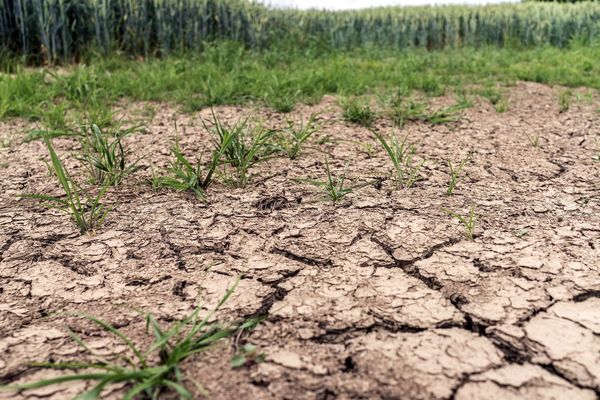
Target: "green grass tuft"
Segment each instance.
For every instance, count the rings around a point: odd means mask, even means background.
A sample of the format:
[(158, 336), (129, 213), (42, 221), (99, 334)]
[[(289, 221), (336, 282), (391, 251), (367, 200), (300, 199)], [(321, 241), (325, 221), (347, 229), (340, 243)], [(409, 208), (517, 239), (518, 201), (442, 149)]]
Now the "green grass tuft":
[(68, 174), (53, 147), (49, 138), (45, 137), (44, 140), (49, 152), (51, 160), (50, 166), (51, 170), (56, 177), (64, 193), (64, 198), (50, 196), (38, 194), (23, 195), (21, 197), (39, 200), (47, 207), (56, 208), (70, 214), (82, 234), (97, 229), (104, 221), (109, 211), (101, 202), (111, 184), (109, 182), (102, 185), (95, 196), (76, 183)]
[[(131, 400), (135, 398), (160, 399), (169, 394), (175, 394), (182, 399), (195, 399), (194, 393), (188, 388), (188, 383), (181, 365), (185, 360), (212, 349), (227, 338), (251, 329), (261, 322), (262, 318), (252, 318), (237, 324), (224, 324), (212, 321), (214, 314), (229, 298), (237, 286), (237, 282), (226, 293), (214, 309), (203, 318), (199, 316), (201, 308), (197, 307), (192, 314), (166, 328), (162, 327), (152, 314), (146, 315), (146, 331), (153, 336), (153, 341), (147, 348), (143, 349), (121, 331), (109, 323), (96, 317), (80, 314), (74, 315), (89, 321), (117, 339), (129, 349), (130, 355), (114, 354), (108, 359), (93, 352), (77, 334), (70, 332), (71, 337), (84, 352), (97, 361), (57, 362), (35, 363), (34, 367), (67, 371), (65, 375), (29, 383), (5, 386), (3, 390), (30, 390), (74, 381), (91, 382), (95, 385), (89, 390), (78, 395), (77, 399), (94, 400), (102, 397), (103, 392), (109, 385), (126, 383), (123, 400)], [(245, 353), (238, 352), (231, 363), (238, 367), (250, 362), (260, 362), (263, 357), (249, 344), (245, 344)], [(195, 381), (196, 387), (201, 388)]]

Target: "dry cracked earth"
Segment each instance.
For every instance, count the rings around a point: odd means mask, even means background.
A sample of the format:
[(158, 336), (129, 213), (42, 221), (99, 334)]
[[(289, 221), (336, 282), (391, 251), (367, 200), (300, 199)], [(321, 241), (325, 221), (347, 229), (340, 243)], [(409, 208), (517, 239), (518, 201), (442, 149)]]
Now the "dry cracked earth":
[[(600, 166), (599, 160), (600, 118), (593, 103), (575, 102), (567, 112), (559, 113), (558, 89), (532, 83), (519, 83), (510, 88), (510, 110), (500, 114), (481, 98), (458, 122), (444, 127), (410, 122), (402, 132), (418, 144), (418, 155), (426, 160), (422, 180), (410, 189), (396, 189), (389, 180), (358, 190), (335, 205), (298, 179), (325, 177), (323, 152), (328, 152), (333, 171), (340, 172), (349, 159), (348, 176), (359, 182), (385, 177), (391, 165), (367, 129), (344, 122), (334, 98), (326, 98), (318, 105), (297, 107), (292, 117), (320, 111), (321, 137), (331, 138), (319, 147), (316, 139), (297, 161), (278, 158), (258, 165), (247, 189), (216, 184), (205, 203), (188, 194), (154, 189), (146, 182), (152, 171), (168, 166), (170, 144), (175, 135), (173, 120), (177, 115), (182, 147), (190, 157), (209, 146), (209, 135), (199, 121), (211, 111), (186, 116), (165, 104), (152, 104), (157, 111), (144, 132), (126, 138), (125, 146), (146, 166), (110, 193), (109, 202), (116, 206), (104, 224), (94, 235), (80, 235), (67, 216), (16, 196), (25, 193), (60, 194), (43, 161), (48, 155), (42, 142), (21, 142), (31, 124), (17, 120), (2, 121), (0, 131), (8, 146), (0, 150), (0, 382), (26, 382), (57, 374), (27, 365), (34, 361), (68, 361), (86, 357), (68, 335), (67, 326), (80, 334), (99, 355), (125, 352), (125, 347), (97, 327), (73, 318), (48, 318), (61, 311), (83, 312), (104, 318), (138, 341), (147, 341), (143, 317), (136, 310), (152, 312), (164, 323), (185, 317), (200, 303), (210, 310), (240, 274), (243, 280), (217, 317), (228, 321), (266, 313), (267, 319), (241, 341), (254, 343), (267, 355), (264, 362), (237, 369), (229, 368), (234, 345), (229, 343), (187, 361), (183, 370), (215, 399), (598, 399), (600, 395)], [(0, 393), (0, 398), (69, 399), (85, 387), (82, 383), (15, 393)], [(281, 126), (285, 116), (263, 109), (220, 107), (215, 110), (223, 120), (234, 121), (255, 111), (271, 127)], [(458, 161), (470, 150), (473, 154), (453, 197), (444, 194), (449, 179), (446, 158)], [(464, 212), (472, 205), (479, 217), (474, 241), (465, 240), (462, 226), (442, 209)], [(78, 148), (72, 139), (55, 139), (55, 147), (64, 157)], [(391, 123), (383, 117), (375, 125), (381, 132), (392, 132)], [(124, 388), (116, 386), (105, 392), (106, 398), (119, 398)], [(69, 158), (65, 165), (76, 174), (82, 168)], [(527, 135), (541, 137), (538, 149), (531, 146)]]

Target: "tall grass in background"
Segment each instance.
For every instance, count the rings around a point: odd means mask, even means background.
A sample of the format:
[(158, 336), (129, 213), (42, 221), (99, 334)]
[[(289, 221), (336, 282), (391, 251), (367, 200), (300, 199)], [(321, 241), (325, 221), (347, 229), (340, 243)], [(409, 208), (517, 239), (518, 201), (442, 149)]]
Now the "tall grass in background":
[(574, 40), (588, 42), (600, 35), (600, 2), (568, 4), (531, 2), (511, 5), (384, 8), (354, 11), (334, 12), (270, 9), (261, 5), (241, 0), (0, 0), (0, 56), (5, 58), (17, 55), (32, 63), (54, 63), (74, 60), (91, 51), (105, 54), (123, 52), (133, 56), (149, 56), (201, 50), (205, 43), (224, 39), (240, 42), (247, 48), (260, 49), (284, 43), (297, 47), (318, 44), (338, 49), (349, 49), (367, 44), (374, 44), (399, 48), (418, 47), (432, 49), (463, 46), (506, 45), (531, 46), (546, 44), (562, 47)]

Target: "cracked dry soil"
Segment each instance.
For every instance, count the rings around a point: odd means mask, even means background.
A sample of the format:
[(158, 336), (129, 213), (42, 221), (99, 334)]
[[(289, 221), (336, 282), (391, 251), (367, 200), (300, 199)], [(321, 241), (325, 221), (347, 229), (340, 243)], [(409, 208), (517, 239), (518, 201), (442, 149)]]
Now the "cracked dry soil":
[[(321, 136), (329, 135), (332, 141), (306, 150), (299, 160), (273, 159), (256, 167), (249, 187), (240, 190), (219, 184), (212, 188), (206, 204), (185, 193), (154, 191), (145, 181), (151, 174), (150, 167), (138, 172), (111, 193), (109, 201), (117, 206), (97, 234), (80, 236), (67, 216), (15, 196), (24, 193), (59, 194), (41, 159), (48, 157), (42, 142), (20, 143), (29, 125), (17, 120), (2, 122), (1, 134), (15, 139), (10, 147), (0, 150), (2, 164), (0, 190), (0, 381), (25, 382), (56, 374), (27, 367), (28, 361), (73, 360), (82, 355), (65, 330), (66, 324), (85, 338), (102, 355), (126, 350), (99, 329), (77, 320), (53, 319), (46, 316), (65, 310), (85, 312), (107, 319), (132, 337), (144, 340), (144, 322), (135, 309), (150, 311), (166, 322), (186, 316), (199, 301), (209, 310), (240, 273), (245, 277), (218, 316), (227, 320), (264, 313), (269, 317), (245, 339), (256, 344), (267, 354), (266, 362), (233, 371), (228, 365), (233, 349), (228, 345), (189, 360), (183, 369), (216, 399), (598, 399), (600, 392), (600, 162), (594, 160), (600, 136), (600, 117), (593, 104), (577, 102), (566, 113), (558, 113), (558, 89), (522, 82), (510, 89), (510, 111), (500, 114), (482, 100), (465, 112), (463, 119), (449, 127), (412, 123), (403, 129), (418, 145), (418, 156), (425, 158), (424, 179), (410, 190), (396, 190), (389, 181), (357, 191), (335, 206), (295, 178), (324, 178), (323, 151), (328, 152), (336, 173), (350, 159), (349, 176), (361, 182), (386, 175), (390, 163), (367, 130), (344, 122), (334, 99), (326, 98), (318, 105), (297, 107), (294, 117), (320, 110)], [(128, 137), (125, 142), (134, 159), (144, 157), (142, 164), (163, 168), (168, 164), (175, 108), (155, 103), (157, 111), (145, 132)], [(209, 138), (198, 118), (211, 112), (206, 109), (198, 115), (178, 115), (182, 147), (190, 157), (208, 145)], [(474, 153), (454, 196), (445, 196), (448, 174), (445, 159), (460, 160), (469, 150)], [(0, 396), (6, 398), (68, 399), (84, 387), (76, 384)], [(473, 204), (479, 217), (475, 241), (464, 240), (460, 225), (441, 209), (466, 211)], [(233, 121), (253, 111), (249, 108), (221, 107), (215, 110), (223, 119)], [(269, 127), (283, 124), (284, 116), (266, 110), (257, 110)], [(58, 139), (54, 145), (63, 156), (77, 147), (72, 139)], [(533, 149), (526, 135), (540, 135), (541, 148)], [(392, 131), (390, 122), (382, 118), (376, 125), (383, 133)], [(370, 156), (359, 142), (371, 142), (375, 150)], [(123, 388), (115, 387), (106, 397), (118, 398)], [(82, 172), (76, 162), (66, 161), (69, 170)]]

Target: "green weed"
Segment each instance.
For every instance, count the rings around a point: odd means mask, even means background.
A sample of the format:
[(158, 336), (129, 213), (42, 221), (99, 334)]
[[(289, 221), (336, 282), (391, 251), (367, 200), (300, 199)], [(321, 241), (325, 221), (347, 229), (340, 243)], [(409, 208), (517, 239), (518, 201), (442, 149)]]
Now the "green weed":
[(70, 132), (70, 123), (67, 118), (67, 110), (68, 108), (66, 104), (63, 103), (58, 105), (50, 104), (46, 107), (46, 112), (42, 113), (41, 119), (42, 125), (47, 129), (51, 131), (61, 131)]
[(570, 108), (572, 102), (573, 96), (573, 92), (570, 90), (564, 90), (566, 91), (562, 91), (559, 95), (559, 112), (562, 113), (567, 112)]
[(321, 188), (334, 204), (349, 194), (360, 188), (370, 185), (373, 182), (364, 183), (350, 186), (346, 186), (346, 171), (338, 177), (332, 175), (327, 157), (325, 157), (325, 162), (327, 178), (323, 181), (304, 179), (299, 180), (299, 182), (306, 183)]
[(456, 100), (456, 104), (460, 109), (464, 109), (471, 108), (475, 105), (473, 101), (469, 96), (466, 91), (461, 88), (457, 88), (455, 92)]
[(358, 124), (362, 126), (368, 127), (372, 126), (376, 116), (375, 112), (371, 108), (368, 102), (357, 98), (342, 98), (340, 101), (340, 105), (343, 110), (343, 118), (347, 121)]
[(266, 357), (265, 354), (260, 352), (257, 346), (251, 343), (246, 343), (238, 349), (236, 353), (233, 357), (231, 361), (231, 368), (238, 368), (244, 366), (244, 365), (260, 363), (264, 361)]
[(170, 163), (170, 165), (167, 170), (170, 175), (160, 176), (153, 176), (152, 181), (153, 188), (169, 188), (178, 191), (191, 191), (195, 193), (198, 198), (205, 198), (205, 191), (212, 182), (214, 173), (220, 161), (214, 154), (208, 166), (203, 165), (200, 158), (197, 159), (195, 166), (184, 156), (180, 148), (178, 137), (171, 149), (171, 153), (174, 159)]
[(406, 188), (410, 188), (418, 181), (423, 179), (420, 173), (420, 171), (425, 161), (417, 162), (414, 157), (416, 153), (416, 146), (407, 142), (407, 137), (400, 141), (395, 133), (390, 135), (387, 139), (379, 132), (372, 130), (372, 132), (384, 149), (392, 162), (394, 170), (393, 178), (397, 185)]
[(104, 221), (109, 211), (101, 202), (111, 184), (103, 184), (96, 195), (94, 196), (85, 190), (72, 179), (64, 168), (51, 143), (50, 138), (43, 138), (48, 149), (51, 159), (50, 169), (57, 178), (61, 187), (65, 194), (64, 198), (50, 196), (38, 194), (23, 195), (22, 197), (40, 200), (44, 206), (58, 209), (68, 213), (74, 220), (81, 233), (85, 233), (97, 229)]
[(300, 155), (303, 144), (315, 133), (321, 128), (317, 125), (315, 121), (318, 115), (319, 114), (311, 114), (306, 124), (301, 117), (299, 124), (296, 124), (292, 119), (286, 119), (287, 126), (281, 130), (282, 135), (278, 136), (278, 145), (285, 154), (292, 160), (296, 159)]
[(391, 118), (395, 125), (402, 127), (409, 121), (423, 121), (434, 125), (451, 123), (459, 120), (461, 115), (461, 111), (466, 107), (468, 103), (458, 103), (447, 107), (443, 107), (432, 111), (427, 110), (427, 106), (423, 103), (420, 103), (410, 100), (411, 101), (398, 103), (394, 105), (390, 113)]
[[(54, 378), (46, 379), (30, 383), (7, 386), (4, 390), (31, 390), (63, 383), (77, 381), (95, 383), (91, 389), (78, 395), (77, 399), (92, 400), (102, 398), (102, 392), (112, 384), (126, 384), (123, 400), (142, 398), (155, 400), (170, 395), (175, 395), (182, 399), (192, 399), (196, 397), (186, 386), (186, 378), (181, 366), (184, 361), (198, 354), (212, 349), (227, 338), (254, 328), (262, 319), (253, 318), (236, 325), (211, 322), (214, 314), (230, 297), (238, 282), (227, 291), (216, 307), (203, 318), (198, 318), (202, 307), (197, 307), (192, 314), (166, 328), (162, 327), (152, 314), (146, 315), (146, 330), (153, 335), (153, 340), (147, 348), (143, 349), (116, 327), (101, 319), (83, 314), (77, 314), (73, 316), (89, 321), (121, 342), (129, 351), (131, 355), (112, 354), (109, 359), (96, 353), (75, 332), (69, 331), (71, 338), (85, 352), (96, 361), (56, 362), (35, 363), (35, 367), (71, 372)], [(242, 357), (234, 358), (235, 366), (241, 366), (247, 363), (261, 361), (257, 355), (252, 358), (247, 355), (256, 353), (256, 349), (248, 347), (248, 353)], [(200, 384), (192, 381), (202, 391)]]
[(444, 211), (454, 218), (456, 218), (464, 226), (465, 232), (465, 236), (467, 239), (472, 241), (474, 238), (474, 233), (476, 225), (477, 217), (474, 211), (473, 207), (470, 207), (469, 212), (466, 216), (463, 216), (450, 210), (444, 209)]
[(455, 188), (458, 183), (460, 176), (462, 170), (466, 164), (470, 159), (470, 154), (463, 158), (457, 166), (453, 165), (452, 160), (446, 160), (450, 171), (450, 181), (446, 193), (449, 196), (453, 194)]
[(6, 135), (8, 136), (0, 136), (0, 149), (10, 147), (13, 141), (13, 140), (10, 136)]
[[(249, 170), (258, 163), (267, 160), (271, 155), (273, 147), (269, 140), (274, 136), (274, 131), (267, 130), (260, 126), (250, 127), (248, 123), (248, 118), (238, 122), (230, 127), (223, 125), (213, 112), (213, 126), (211, 130), (216, 134), (217, 140), (217, 146), (223, 148), (224, 160), (229, 165), (235, 170), (236, 176), (236, 185), (240, 187), (246, 186), (250, 179)], [(229, 143), (224, 149), (222, 143)]]
[(137, 162), (129, 164), (126, 159), (127, 155), (120, 140), (129, 132), (117, 132), (113, 140), (109, 141), (106, 134), (103, 134), (97, 125), (93, 124), (89, 127), (83, 126), (80, 143), (82, 147), (81, 154), (76, 157), (82, 164), (87, 171), (92, 183), (100, 185), (108, 185), (115, 186), (120, 184), (125, 176), (134, 172), (139, 169)]
[(502, 90), (494, 86), (486, 85), (485, 87), (476, 91), (476, 93), (488, 99), (498, 113), (502, 113), (508, 110), (509, 102)]
[[(200, 157), (197, 158), (195, 166), (185, 157), (180, 148), (178, 137), (170, 150), (174, 158), (168, 170), (170, 175), (153, 177), (152, 182), (154, 187), (166, 187), (180, 191), (193, 191), (200, 198), (204, 198), (206, 190), (213, 182), (218, 168), (221, 164), (222, 158), (229, 152), (234, 140), (239, 133), (237, 129), (232, 130), (224, 128), (213, 112), (213, 122), (219, 140), (214, 141), (214, 146), (209, 163), (204, 166)], [(203, 121), (205, 128), (209, 129)]]
[(502, 98), (499, 102), (494, 105), (494, 109), (495, 109), (497, 113), (503, 113), (507, 111), (509, 107), (509, 102), (507, 98), (506, 97), (502, 97)]
[(526, 133), (526, 135), (532, 147), (536, 148), (536, 149), (540, 147), (540, 135), (538, 134), (531, 134)]

